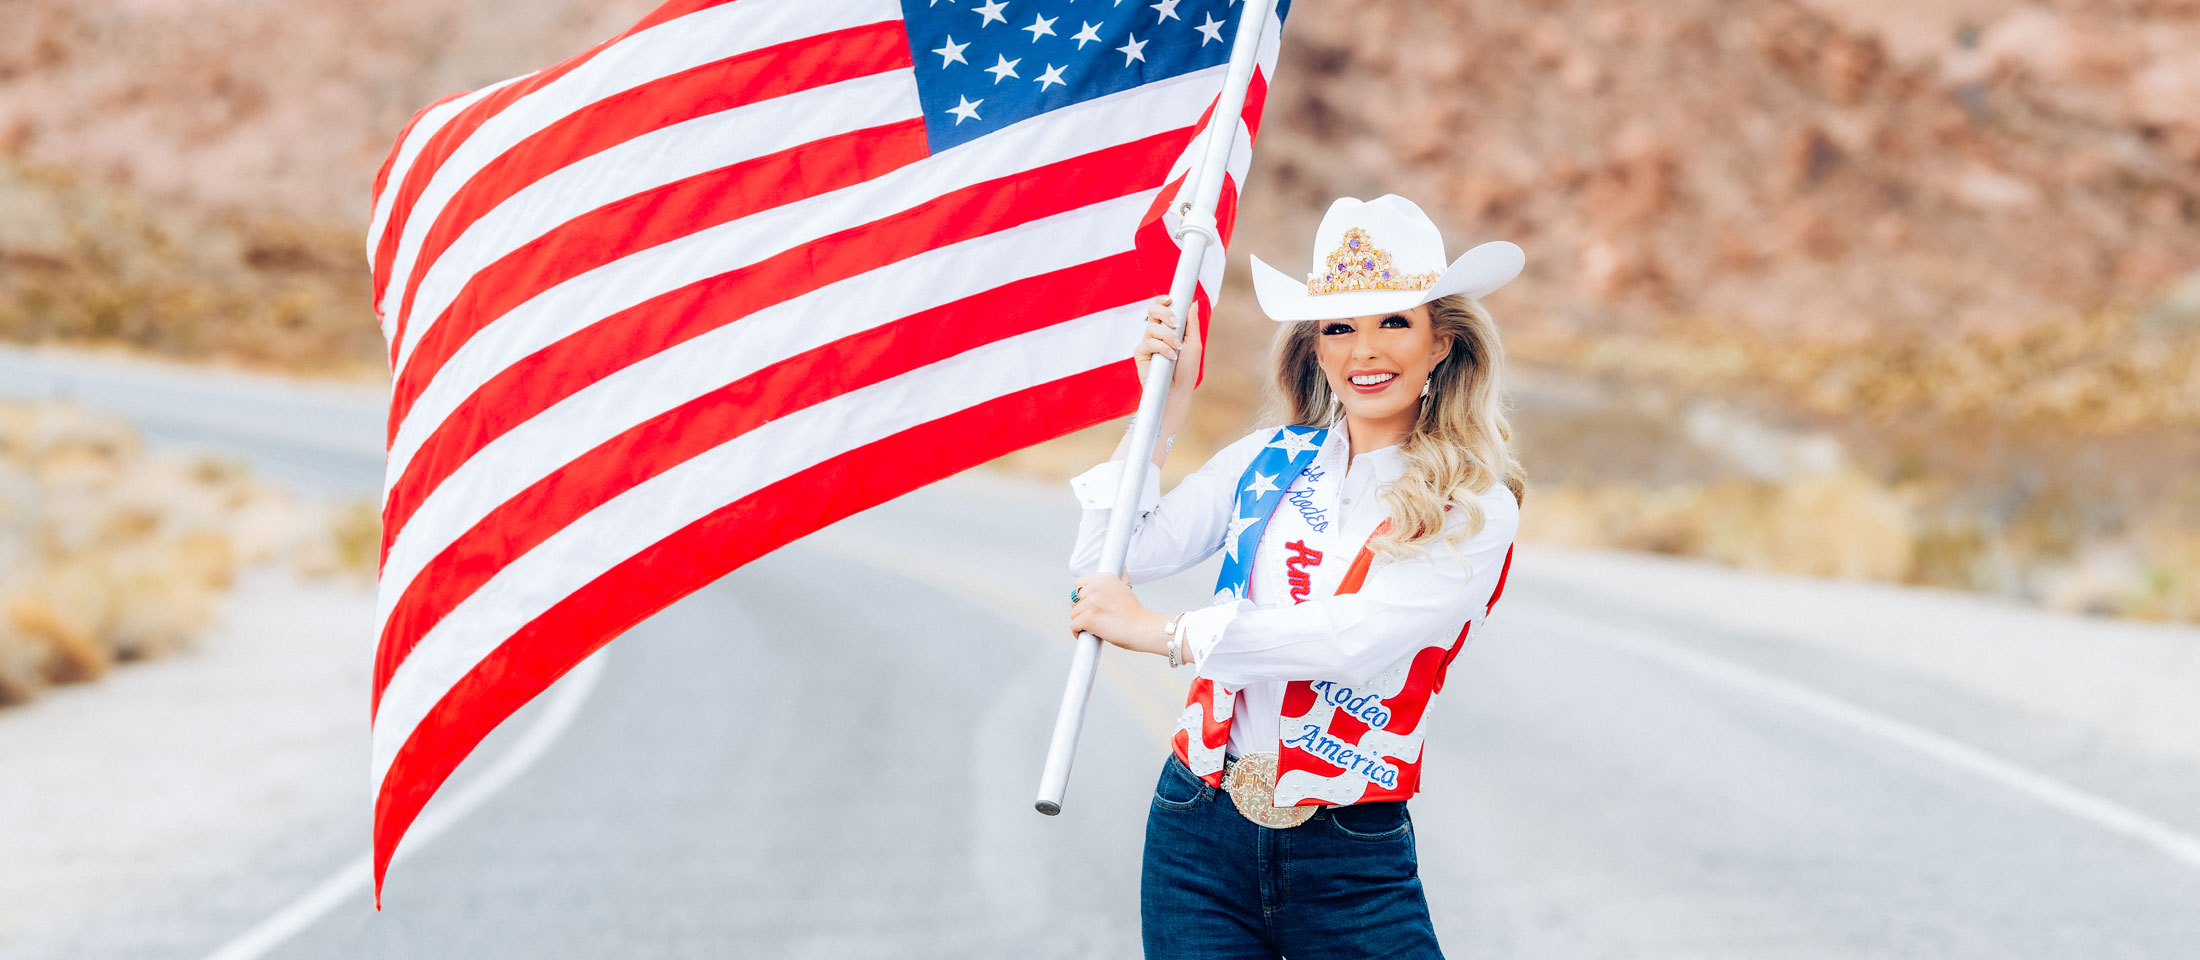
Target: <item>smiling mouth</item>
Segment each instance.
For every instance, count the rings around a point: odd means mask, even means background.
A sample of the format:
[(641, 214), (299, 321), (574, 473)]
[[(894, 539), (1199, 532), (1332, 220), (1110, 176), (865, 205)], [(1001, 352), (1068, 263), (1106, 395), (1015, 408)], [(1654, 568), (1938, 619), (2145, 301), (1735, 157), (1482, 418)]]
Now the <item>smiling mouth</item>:
[(1374, 374), (1359, 375), (1348, 378), (1357, 387), (1363, 388), (1383, 386), (1398, 376), (1394, 373)]

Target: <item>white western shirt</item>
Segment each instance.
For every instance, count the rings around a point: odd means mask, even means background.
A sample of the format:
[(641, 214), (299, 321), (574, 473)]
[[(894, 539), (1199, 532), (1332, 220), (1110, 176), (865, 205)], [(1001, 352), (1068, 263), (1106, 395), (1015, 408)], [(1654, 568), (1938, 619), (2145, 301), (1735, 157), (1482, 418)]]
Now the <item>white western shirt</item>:
[[(1519, 505), (1501, 482), (1477, 495), (1486, 520), (1481, 531), (1456, 543), (1457, 554), (1442, 544), (1425, 545), (1422, 556), (1375, 564), (1357, 594), (1334, 594), (1348, 567), (1388, 513), (1380, 493), (1404, 472), (1397, 445), (1348, 456), (1348, 433), (1341, 422), (1331, 429), (1311, 465), (1292, 481), (1259, 540), (1245, 598), (1185, 612), (1180, 628), (1198, 674), (1235, 693), (1229, 752), (1237, 755), (1278, 750), (1282, 701), (1287, 681), (1327, 679), (1354, 686), (1431, 644), (1449, 645), (1467, 620), (1484, 616), (1517, 530)], [(1134, 585), (1170, 576), (1196, 565), (1222, 548), (1244, 471), (1277, 431), (1269, 427), (1236, 441), (1162, 497), (1156, 470), (1148, 470), (1126, 564), (1126, 579)], [(1096, 571), (1123, 461), (1098, 465), (1070, 481), (1084, 511), (1070, 566), (1074, 576)], [(1463, 511), (1451, 510), (1446, 523), (1464, 525)]]

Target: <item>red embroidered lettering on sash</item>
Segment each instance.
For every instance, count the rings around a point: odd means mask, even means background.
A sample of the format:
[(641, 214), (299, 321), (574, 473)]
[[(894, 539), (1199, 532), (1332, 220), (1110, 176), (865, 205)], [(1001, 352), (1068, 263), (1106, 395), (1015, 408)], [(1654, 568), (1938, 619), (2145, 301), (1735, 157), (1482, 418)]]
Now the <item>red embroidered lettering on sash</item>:
[(1293, 554), (1286, 558), (1287, 578), (1294, 603), (1302, 603), (1309, 599), (1311, 591), (1311, 576), (1306, 568), (1319, 565), (1322, 561), (1322, 552), (1308, 548), (1302, 541), (1293, 541), (1285, 545)]
[[(1443, 688), (1449, 666), (1460, 655), (1473, 623), (1468, 622), (1448, 647), (1429, 646), (1413, 655), (1400, 692), (1379, 702), (1383, 713), (1372, 721), (1339, 706), (1324, 724), (1307, 724), (1303, 744), (1287, 741), (1280, 745), (1280, 773), (1300, 771), (1326, 778), (1355, 772), (1371, 779), (1355, 801), (1410, 799), (1418, 790), (1420, 761), (1357, 749), (1374, 723), (1393, 736), (1415, 736), (1432, 695)], [(1220, 752), (1227, 743), (1232, 718), (1218, 708), (1220, 697), (1212, 682), (1200, 677), (1188, 692), (1187, 705), (1201, 722), (1196, 736), (1186, 722), (1171, 739), (1177, 755), (1189, 764), (1195, 736), (1218, 765)], [(1298, 541), (1287, 543), (1286, 574), (1294, 602), (1306, 602), (1312, 590), (1309, 568), (1322, 563), (1322, 553)], [(1340, 596), (1360, 591), (1374, 561), (1371, 543), (1392, 529), (1386, 518), (1357, 554), (1336, 591)], [(1282, 712), (1285, 717), (1307, 716), (1323, 699), (1311, 681), (1291, 681), (1284, 691)], [(1510, 547), (1485, 611), (1485, 616), (1503, 595), (1513, 558)], [(1220, 769), (1201, 775), (1211, 785), (1219, 785)], [(1331, 801), (1308, 798), (1303, 802), (1324, 803)]]

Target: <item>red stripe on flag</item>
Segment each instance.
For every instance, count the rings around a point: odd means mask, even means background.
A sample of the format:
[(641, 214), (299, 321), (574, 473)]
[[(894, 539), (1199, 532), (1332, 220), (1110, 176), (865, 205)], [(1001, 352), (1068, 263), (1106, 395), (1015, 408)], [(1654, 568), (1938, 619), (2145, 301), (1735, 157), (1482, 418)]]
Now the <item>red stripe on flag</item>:
[(467, 95), (472, 91), (461, 91), (440, 98), (430, 103), (413, 114), (400, 131), (389, 154), (378, 170), (369, 195), (369, 214), (379, 205), (395, 163), (419, 122), (434, 110), (452, 101)]
[(516, 559), (594, 509), (671, 468), (767, 423), (814, 405), (1002, 339), (1139, 300), (1149, 289), (1135, 253), (1127, 253), (1018, 281), (819, 346), (711, 391), (635, 426), (549, 474), (493, 510), (420, 570), (395, 604), (378, 643), (372, 698), (375, 710), (391, 675), (417, 644), (447, 614)]
[[(1170, 278), (1183, 249), (1178, 241), (1170, 235), (1162, 218), (1172, 204), (1182, 201), (1179, 196), (1189, 176), (1188, 171), (1166, 184), (1157, 194), (1137, 234), (1136, 246), (1148, 260), (1148, 270)], [(1233, 235), (1239, 207), (1238, 186), (1234, 175), (1226, 174), (1216, 209), (1218, 232), (1226, 248)], [(1267, 92), (1265, 73), (1256, 69), (1251, 79), (1241, 117), (1247, 127), (1249, 142), (1256, 139)], [(1194, 303), (1199, 319), (1203, 343), (1211, 329), (1212, 293), (1203, 284), (1195, 286)], [(1195, 130), (1204, 129), (1219, 104), (1219, 96), (1207, 108)], [(1202, 351), (1199, 371), (1195, 371), (1194, 388), (1204, 383), (1204, 364), (1207, 354)]]
[(468, 180), (443, 207), (414, 260), (398, 310), (395, 336), (401, 344), (421, 282), (446, 249), (479, 219), (515, 193), (566, 166), (638, 137), (682, 122), (830, 84), (912, 67), (904, 27), (896, 21), (821, 34), (696, 67), (631, 89), (576, 110), (514, 146)]
[(574, 57), (508, 85), (468, 106), (434, 135), (417, 156), (402, 183), (374, 260), (373, 279), (378, 301), (385, 296), (395, 251), (412, 207), (445, 160), (484, 123), (500, 113), (513, 102), (552, 83), (624, 39), (678, 17), (728, 3), (734, 0), (670, 0), (628, 30)]
[(562, 224), (476, 273), (419, 340), (394, 382), (388, 428), (392, 438), (418, 398), (448, 361), (475, 333), (543, 291), (630, 254), (768, 209), (845, 188), (921, 160), (928, 153), (924, 122), (913, 120), (834, 136), (652, 189), (611, 203)]
[(400, 838), (433, 793), (492, 729), (598, 648), (671, 603), (778, 546), (852, 514), (1014, 450), (1130, 413), (1139, 396), (1134, 364), (1126, 360), (1001, 397), (866, 445), (789, 477), (710, 514), (606, 572), (515, 632), (446, 694), (407, 737), (377, 791), (373, 834), (376, 899)]
[(1241, 116), (1247, 128), (1249, 141), (1257, 141), (1264, 111), (1265, 101), (1268, 91), (1268, 79), (1263, 70), (1256, 69), (1248, 85), (1247, 94)]
[(631, 364), (768, 306), (927, 251), (1148, 189), (1162, 178), (1191, 135), (1189, 128), (1160, 134), (952, 192), (883, 219), (849, 229), (751, 265), (667, 293), (608, 318), (501, 370), (438, 425), (392, 486), (385, 507), (385, 554), (419, 505), (444, 480), (484, 446), (554, 404)]

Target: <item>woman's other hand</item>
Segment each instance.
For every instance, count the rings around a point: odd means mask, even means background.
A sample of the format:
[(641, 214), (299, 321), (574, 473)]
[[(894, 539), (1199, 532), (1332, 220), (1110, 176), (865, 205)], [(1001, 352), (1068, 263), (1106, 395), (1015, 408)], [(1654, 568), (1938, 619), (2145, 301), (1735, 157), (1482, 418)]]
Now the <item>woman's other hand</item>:
[(1188, 397), (1198, 374), (1204, 341), (1199, 332), (1195, 306), (1187, 331), (1170, 308), (1171, 297), (1161, 295), (1151, 303), (1147, 311), (1146, 335), (1134, 350), (1134, 356), (1140, 366), (1142, 381), (1146, 377), (1151, 358), (1156, 354), (1175, 360), (1176, 364), (1171, 384), (1171, 399), (1181, 394)]
[(1127, 583), (1116, 576), (1096, 572), (1074, 580), (1079, 599), (1071, 606), (1070, 624), (1074, 635), (1078, 632), (1090, 632), (1111, 644), (1134, 651), (1166, 655), (1167, 637), (1164, 631), (1168, 618), (1143, 606)]

